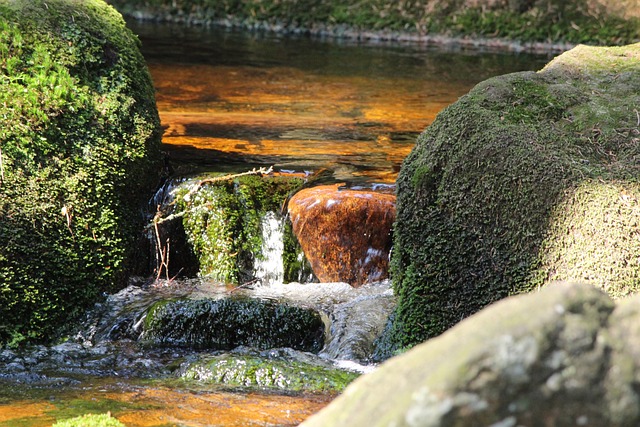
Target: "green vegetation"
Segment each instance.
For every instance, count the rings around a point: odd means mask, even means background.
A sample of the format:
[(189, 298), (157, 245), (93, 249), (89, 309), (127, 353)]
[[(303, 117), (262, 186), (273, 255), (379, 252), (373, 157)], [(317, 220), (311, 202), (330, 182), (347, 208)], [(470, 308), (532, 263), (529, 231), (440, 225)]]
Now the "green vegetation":
[(582, 46), (559, 56), (538, 73), (524, 72), (493, 78), (477, 85), (471, 92), (440, 113), (432, 125), (419, 137), (417, 145), (404, 163), (398, 181), (398, 207), (392, 263), (395, 290), (399, 299), (394, 333), (397, 346), (406, 347), (439, 334), (463, 318), (508, 295), (530, 291), (553, 280), (590, 281), (616, 298), (640, 291), (640, 239), (638, 234), (640, 189), (640, 44), (617, 48), (593, 48)]
[(303, 351), (319, 352), (324, 342), (324, 324), (319, 313), (312, 309), (294, 306), (283, 303), (245, 298), (229, 298), (213, 299), (207, 298), (198, 300), (185, 299), (161, 301), (152, 306), (147, 312), (145, 321), (144, 340), (151, 344), (177, 346), (197, 349), (230, 350), (239, 346), (248, 346), (258, 349), (288, 347)]
[[(204, 184), (195, 192), (190, 191), (196, 180), (191, 180), (182, 184), (176, 195), (176, 213), (184, 212), (183, 223), (186, 234), (200, 265), (200, 274), (224, 283), (240, 284), (254, 280), (254, 261), (262, 257), (262, 229), (261, 222), (267, 212), (280, 213), (285, 199), (303, 185), (303, 180), (295, 177), (250, 175)], [(303, 264), (299, 257), (301, 251), (290, 228), (288, 232), (285, 259), (287, 261), (285, 281), (295, 281)]]
[(640, 40), (640, 16), (637, 10), (637, 3), (630, 1), (558, 0), (506, 1), (430, 0), (413, 1), (407, 0), (398, 1), (378, 0), (359, 1), (353, 0), (329, 0), (323, 1), (301, 0), (147, 0), (143, 8), (139, 2), (128, 0), (110, 0), (124, 12), (145, 11), (163, 16), (173, 16), (179, 20), (189, 16), (199, 22), (210, 22), (222, 19), (230, 19), (235, 23), (249, 27), (280, 26), (288, 29), (344, 26), (364, 30), (400, 31), (416, 34), (439, 34), (456, 37), (501, 38), (530, 42), (609, 44), (625, 44)]
[(181, 372), (181, 377), (186, 380), (207, 384), (215, 384), (233, 387), (243, 387), (289, 391), (322, 392), (341, 392), (348, 384), (359, 376), (357, 373), (300, 362), (288, 360), (274, 360), (253, 356), (244, 356), (228, 354), (211, 357), (190, 364)]
[(17, 1), (0, 0), (0, 343), (17, 344), (25, 340), (38, 341), (51, 340), (60, 326), (67, 324), (104, 293), (122, 284), (135, 239), (142, 225), (139, 208), (156, 182), (159, 140), (159, 124), (152, 85), (135, 36), (127, 30), (121, 16), (102, 1), (43, 0)]
[(97, 415), (90, 414), (67, 420), (59, 421), (55, 423), (52, 427), (125, 427), (125, 425), (109, 414), (105, 414)]

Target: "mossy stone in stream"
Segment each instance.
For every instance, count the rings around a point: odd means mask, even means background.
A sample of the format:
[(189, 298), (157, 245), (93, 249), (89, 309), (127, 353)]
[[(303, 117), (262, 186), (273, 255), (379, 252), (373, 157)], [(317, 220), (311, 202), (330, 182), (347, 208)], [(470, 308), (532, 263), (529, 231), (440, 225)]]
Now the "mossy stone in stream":
[[(245, 283), (255, 279), (254, 272), (256, 260), (265, 257), (262, 252), (263, 240), (263, 219), (268, 212), (273, 212), (279, 215), (286, 198), (301, 187), (304, 182), (301, 178), (289, 176), (262, 176), (250, 175), (205, 184), (200, 186), (196, 191), (192, 191), (194, 183), (207, 177), (199, 177), (182, 184), (176, 193), (176, 213), (184, 212), (183, 223), (188, 240), (199, 262), (199, 274), (217, 281), (234, 284)], [(297, 280), (305, 266), (301, 250), (290, 229), (284, 226), (285, 237), (284, 260), (285, 282)]]
[(398, 207), (392, 263), (394, 286), (399, 300), (394, 332), (399, 346), (408, 346), (441, 333), (453, 324), (500, 298), (533, 290), (554, 280), (590, 281), (616, 298), (640, 291), (640, 112), (640, 44), (617, 48), (590, 48), (582, 45), (556, 58), (540, 72), (519, 73), (488, 79), (438, 115), (434, 123), (418, 138), (417, 145), (405, 161), (398, 180)]
[(109, 414), (101, 414), (97, 415), (91, 414), (86, 415), (66, 420), (56, 422), (52, 427), (125, 427), (125, 425)]
[(323, 347), (325, 326), (319, 313), (314, 310), (271, 301), (243, 298), (228, 298), (218, 299), (184, 299), (158, 302), (149, 309), (146, 315), (143, 340), (152, 344), (186, 347), (196, 349), (229, 350), (239, 346), (247, 346), (259, 349), (285, 347), (317, 353)]
[(101, 0), (48, 0), (18, 1), (0, 0), (0, 343), (18, 343), (25, 340), (46, 341), (54, 338), (57, 328), (67, 325), (104, 293), (123, 284), (134, 242), (142, 228), (140, 209), (157, 183), (159, 158), (160, 130), (152, 83), (139, 48), (139, 41), (126, 27), (123, 18)]
[(190, 381), (207, 384), (215, 384), (233, 387), (245, 387), (300, 392), (342, 392), (347, 385), (358, 377), (357, 373), (302, 362), (286, 360), (274, 360), (255, 356), (228, 354), (217, 356), (212, 356), (189, 364), (182, 368), (180, 374), (181, 378)]

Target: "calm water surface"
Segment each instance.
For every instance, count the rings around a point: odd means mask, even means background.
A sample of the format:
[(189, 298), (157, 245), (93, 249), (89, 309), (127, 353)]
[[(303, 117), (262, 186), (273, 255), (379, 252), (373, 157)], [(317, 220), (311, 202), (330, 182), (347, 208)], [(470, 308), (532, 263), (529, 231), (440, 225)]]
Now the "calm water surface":
[(143, 50), (157, 89), (157, 101), (165, 131), (164, 143), (171, 159), (177, 164), (187, 163), (209, 169), (247, 169), (257, 165), (273, 165), (276, 169), (302, 171), (332, 170), (336, 180), (351, 182), (394, 182), (402, 162), (413, 146), (417, 135), (433, 121), (437, 113), (464, 94), (477, 83), (492, 76), (518, 71), (540, 69), (548, 59), (538, 56), (473, 52), (446, 52), (414, 46), (366, 45), (345, 42), (339, 43), (301, 38), (295, 39), (226, 31), (131, 23), (143, 42)]
[[(437, 113), (480, 81), (495, 75), (524, 70), (539, 70), (548, 59), (536, 56), (472, 52), (445, 52), (413, 46), (370, 45), (281, 38), (271, 35), (262, 37), (245, 33), (130, 23), (143, 42), (143, 50), (156, 86), (158, 106), (165, 131), (163, 141), (171, 164), (177, 171), (212, 170), (221, 171), (244, 170), (263, 165), (273, 165), (276, 169), (311, 172), (323, 169), (332, 170), (333, 180), (357, 184), (392, 183), (396, 178), (402, 161), (414, 145), (415, 137), (434, 120)], [(45, 386), (29, 385), (29, 375), (13, 383), (2, 374), (6, 381), (0, 385), (0, 426), (46, 426), (57, 420), (89, 412), (100, 413), (110, 411), (130, 426), (295, 425), (328, 403), (332, 396), (281, 396), (270, 394), (246, 394), (196, 391), (145, 384), (125, 378), (78, 379)]]

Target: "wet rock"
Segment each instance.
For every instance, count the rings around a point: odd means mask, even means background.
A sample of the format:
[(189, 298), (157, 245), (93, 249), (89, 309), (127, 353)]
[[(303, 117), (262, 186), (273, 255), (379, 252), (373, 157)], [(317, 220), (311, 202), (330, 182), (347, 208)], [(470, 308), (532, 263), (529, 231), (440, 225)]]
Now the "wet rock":
[(347, 302), (337, 305), (331, 312), (329, 317), (330, 323), (328, 342), (321, 353), (329, 358), (356, 361), (363, 363), (368, 362), (374, 355), (376, 342), (383, 335), (390, 316), (397, 305), (390, 288), (388, 292), (361, 296)]
[(269, 352), (261, 353), (243, 351), (216, 355), (201, 356), (199, 360), (186, 363), (181, 367), (178, 374), (181, 378), (208, 384), (216, 384), (237, 387), (245, 387), (291, 391), (330, 392), (340, 392), (352, 381), (359, 376), (357, 373), (339, 369), (329, 363), (316, 358), (294, 355), (290, 350), (282, 352), (275, 350)]
[(322, 282), (346, 282), (356, 286), (386, 278), (388, 273), (388, 259), (391, 246), (391, 228), (395, 218), (395, 196), (371, 191), (341, 190), (338, 185), (312, 187), (302, 190), (294, 195), (289, 201), (288, 208), (295, 234), (317, 278)]
[(4, 373), (9, 374), (13, 374), (17, 373), (24, 372), (26, 369), (23, 363), (16, 361), (14, 361), (9, 363), (4, 366)]
[(261, 349), (277, 347), (289, 347), (300, 350), (318, 352), (324, 343), (324, 334), (325, 326), (319, 313), (314, 310), (277, 302), (243, 298), (228, 297), (217, 299), (206, 298), (197, 300), (185, 299), (159, 302), (148, 310), (144, 324), (143, 341), (156, 344), (201, 349), (228, 350), (243, 345)]
[(638, 376), (640, 369), (640, 295), (621, 301), (616, 305), (604, 292), (590, 285), (558, 283), (547, 286), (539, 292), (512, 297), (499, 302), (462, 322), (442, 335), (426, 342), (384, 364), (376, 371), (357, 380), (337, 399), (325, 409), (302, 424), (307, 427), (320, 426), (462, 426), (514, 426), (537, 425), (570, 426), (631, 426), (640, 423)]
[(529, 291), (554, 280), (587, 281), (601, 287), (616, 299), (640, 291), (640, 240), (638, 236), (640, 188), (637, 178), (640, 172), (640, 131), (637, 107), (640, 103), (640, 43), (626, 47), (604, 48), (580, 46), (557, 57), (539, 72), (516, 73), (487, 79), (442, 112), (418, 139), (416, 146), (404, 162), (397, 183), (398, 206), (392, 261), (394, 284), (399, 300), (396, 322), (399, 346), (411, 345), (441, 333), (461, 319), (506, 296)]
[[(176, 262), (169, 261), (169, 273), (189, 274), (194, 272), (222, 283), (239, 284), (256, 281), (291, 281), (297, 279), (303, 266), (294, 264), (302, 264), (298, 257), (300, 249), (287, 233), (280, 211), (286, 198), (303, 184), (303, 179), (298, 176), (285, 174), (232, 176), (214, 173), (172, 183), (166, 189), (162, 209), (164, 218), (175, 218), (159, 224), (160, 247), (155, 247), (157, 269), (163, 269), (160, 254), (165, 252), (165, 257)], [(277, 271), (276, 277), (269, 276), (270, 272), (265, 271), (270, 263), (274, 264), (272, 270)], [(193, 257), (183, 257), (187, 253), (192, 253)]]

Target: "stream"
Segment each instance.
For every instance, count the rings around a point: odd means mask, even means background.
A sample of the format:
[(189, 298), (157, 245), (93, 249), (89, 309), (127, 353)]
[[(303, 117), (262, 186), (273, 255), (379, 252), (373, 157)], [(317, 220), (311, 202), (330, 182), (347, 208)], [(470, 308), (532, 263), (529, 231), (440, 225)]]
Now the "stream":
[[(318, 369), (323, 379), (331, 369), (340, 369), (353, 377), (376, 368), (375, 341), (383, 333), (395, 303), (389, 279), (355, 288), (345, 283), (284, 283), (265, 279), (261, 286), (232, 287), (200, 276), (166, 280), (132, 277), (128, 287), (95, 306), (64, 343), (17, 350), (0, 348), (0, 426), (49, 426), (60, 420), (88, 413), (110, 413), (130, 427), (207, 426), (294, 426), (322, 408), (340, 391), (320, 382), (317, 389), (307, 387), (317, 379), (309, 373)], [(206, 172), (240, 173), (257, 167), (273, 167), (275, 171), (308, 176), (323, 172), (323, 183), (342, 183), (350, 187), (392, 192), (403, 159), (410, 151), (418, 134), (434, 120), (436, 114), (485, 78), (510, 72), (541, 69), (547, 57), (476, 51), (442, 50), (414, 45), (364, 44), (200, 28), (129, 22), (138, 36), (157, 90), (157, 102), (164, 131), (163, 146), (174, 179)], [(268, 335), (258, 342), (243, 329), (257, 335), (256, 314), (281, 321), (285, 308), (310, 316), (309, 324), (320, 326), (313, 336), (270, 343)], [(196, 325), (174, 325), (175, 314), (195, 310), (200, 318), (230, 307), (240, 313), (230, 332), (208, 319), (206, 334)], [(229, 383), (230, 371), (225, 371), (226, 383), (217, 382), (220, 366), (247, 366), (259, 359), (274, 363), (267, 382), (258, 376)], [(272, 259), (282, 252), (275, 240), (257, 267), (256, 277), (280, 278), (279, 264)], [(293, 377), (285, 368), (295, 367)], [(278, 223), (268, 216), (265, 223)]]

